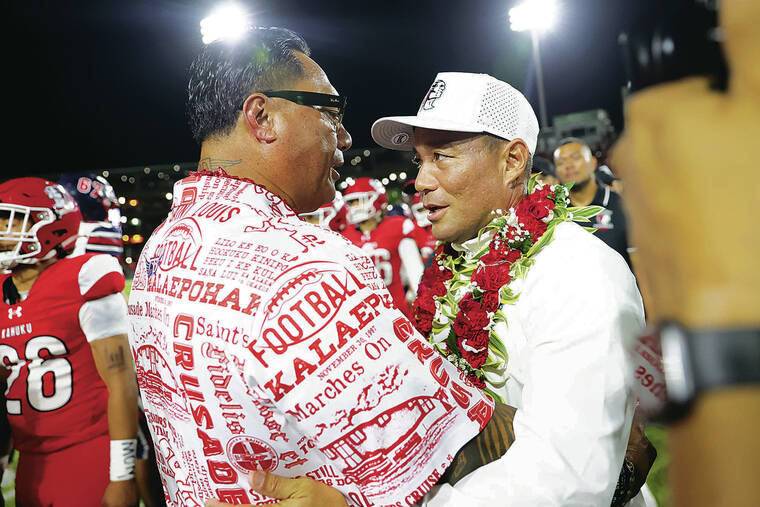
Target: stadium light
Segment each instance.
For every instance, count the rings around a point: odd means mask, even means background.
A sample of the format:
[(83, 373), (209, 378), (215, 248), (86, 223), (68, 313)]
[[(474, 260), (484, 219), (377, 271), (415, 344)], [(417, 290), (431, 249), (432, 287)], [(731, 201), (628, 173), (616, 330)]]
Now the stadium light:
[(248, 13), (239, 5), (235, 3), (227, 3), (219, 6), (212, 11), (210, 15), (200, 21), (200, 27), (203, 44), (209, 44), (214, 41), (221, 39), (233, 41), (240, 38), (250, 27), (250, 23)]
[(524, 31), (528, 30), (541, 32), (549, 30), (553, 28), (556, 22), (557, 14), (557, 6), (555, 0), (526, 0), (525, 2), (509, 10), (510, 28), (514, 31)]
[(525, 2), (509, 10), (510, 28), (514, 31), (530, 31), (532, 40), (534, 64), (535, 64), (541, 123), (540, 127), (549, 127), (547, 114), (539, 45), (539, 33), (547, 31), (554, 27), (558, 14), (558, 9), (555, 0), (526, 0)]

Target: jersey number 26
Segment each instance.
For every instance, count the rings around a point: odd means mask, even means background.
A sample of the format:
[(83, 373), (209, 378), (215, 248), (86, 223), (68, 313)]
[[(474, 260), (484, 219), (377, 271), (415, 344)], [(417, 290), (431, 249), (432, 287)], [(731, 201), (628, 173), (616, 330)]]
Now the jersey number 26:
[[(39, 336), (30, 339), (26, 344), (24, 353), (25, 359), (20, 359), (16, 349), (6, 344), (0, 345), (0, 359), (6, 367), (10, 367), (11, 372), (7, 380), (6, 397), (11, 393), (13, 384), (19, 377), (24, 366), (27, 366), (26, 385), (26, 395), (29, 405), (34, 409), (41, 412), (48, 412), (61, 408), (71, 399), (72, 391), (72, 367), (68, 359), (61, 357), (54, 357), (69, 353), (63, 341), (53, 336)], [(22, 411), (22, 403), (20, 399), (9, 398), (6, 402), (8, 415), (20, 415)], [(44, 358), (41, 351), (48, 351)]]

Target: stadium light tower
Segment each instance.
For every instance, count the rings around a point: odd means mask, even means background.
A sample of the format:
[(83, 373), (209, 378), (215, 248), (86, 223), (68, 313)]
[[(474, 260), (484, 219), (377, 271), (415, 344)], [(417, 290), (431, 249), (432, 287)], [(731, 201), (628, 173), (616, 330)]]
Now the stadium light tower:
[(200, 27), (203, 44), (209, 44), (216, 40), (223, 39), (233, 41), (241, 37), (250, 27), (250, 23), (248, 14), (243, 7), (235, 3), (228, 3), (217, 6), (210, 15), (200, 21)]
[(530, 31), (532, 40), (534, 64), (535, 63), (541, 122), (541, 127), (548, 127), (545, 96), (539, 46), (539, 34), (553, 28), (557, 18), (557, 6), (555, 0), (527, 0), (523, 3), (509, 10), (510, 28), (514, 31)]

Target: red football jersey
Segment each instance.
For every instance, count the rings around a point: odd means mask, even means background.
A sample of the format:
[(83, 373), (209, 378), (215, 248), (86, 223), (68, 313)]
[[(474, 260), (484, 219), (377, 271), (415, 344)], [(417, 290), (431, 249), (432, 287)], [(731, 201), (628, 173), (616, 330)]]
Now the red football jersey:
[(431, 231), (432, 226), (422, 227), (418, 225), (415, 225), (415, 229), (412, 235), (421, 253), (424, 262), (426, 262), (435, 250), (437, 242)]
[[(124, 275), (113, 257), (101, 254), (85, 254), (59, 260), (42, 272), (23, 301), (10, 305), (6, 303), (7, 293), (0, 302), (0, 358), (11, 373), (7, 381), (6, 401), (8, 417), (15, 445), (22, 452), (49, 453), (108, 433), (107, 408), (108, 392), (96, 369), (90, 346), (80, 325), (79, 312), (85, 302), (120, 292), (124, 286)], [(0, 278), (5, 293), (9, 275)]]
[(401, 259), (399, 253), (399, 243), (406, 238), (416, 239), (412, 236), (416, 227), (411, 220), (403, 216), (395, 215), (384, 218), (376, 228), (368, 233), (363, 233), (354, 227), (349, 227), (343, 231), (343, 235), (356, 245), (363, 249), (367, 255), (373, 260), (376, 268), (388, 289), (397, 307), (408, 315), (410, 311), (409, 305), (406, 301), (406, 293), (401, 276)]

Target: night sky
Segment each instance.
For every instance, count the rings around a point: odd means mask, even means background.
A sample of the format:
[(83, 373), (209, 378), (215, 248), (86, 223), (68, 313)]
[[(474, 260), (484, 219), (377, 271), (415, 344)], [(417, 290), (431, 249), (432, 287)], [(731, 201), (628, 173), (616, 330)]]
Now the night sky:
[[(11, 27), (9, 43), (5, 46), (5, 121), (11, 133), (6, 145), (4, 178), (45, 173), (104, 169), (194, 161), (199, 150), (191, 138), (184, 117), (186, 69), (200, 46), (199, 22), (218, 2), (203, 0), (66, 1), (12, 0), (5, 16)], [(420, 101), (438, 71), (487, 72), (520, 88), (538, 111), (529, 34), (510, 32), (507, 11), (517, 0), (395, 1), (252, 0), (239, 2), (249, 8), (257, 25), (283, 26), (301, 33), (312, 48), (312, 56), (325, 70), (336, 88), (350, 99), (344, 123), (353, 135), (355, 149), (374, 146), (369, 134), (370, 124), (380, 116), (415, 113)], [(617, 39), (618, 33), (645, 14), (649, 0), (560, 0), (562, 8), (557, 27), (542, 38), (541, 47), (549, 116), (594, 108), (606, 108), (618, 130), (622, 123), (620, 91), (624, 76)]]

